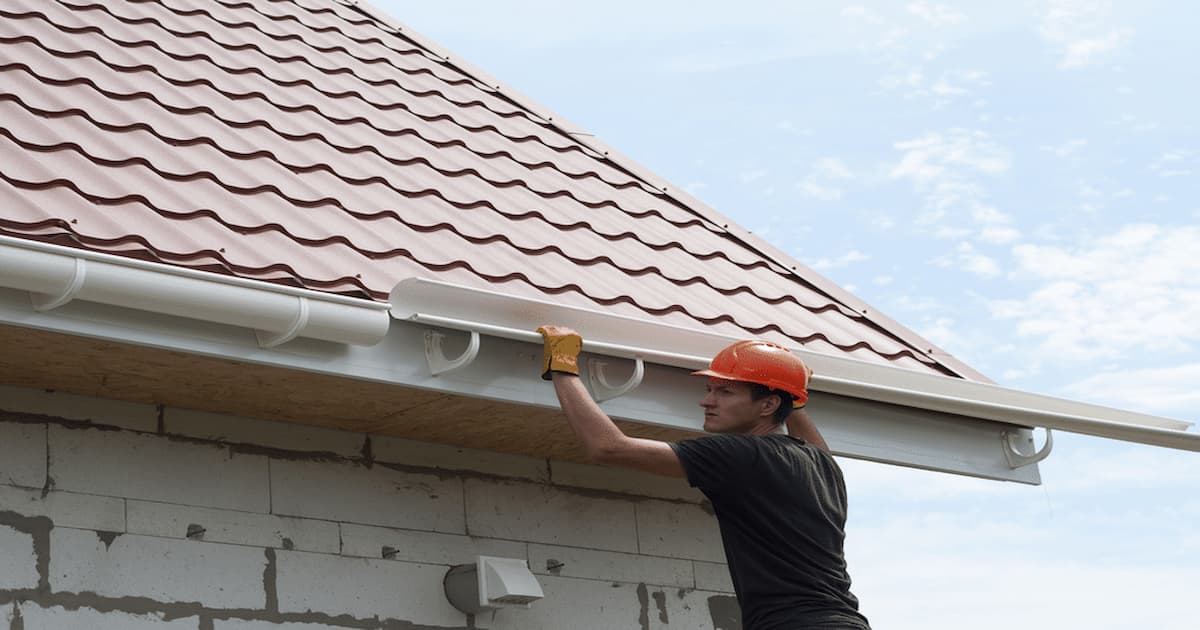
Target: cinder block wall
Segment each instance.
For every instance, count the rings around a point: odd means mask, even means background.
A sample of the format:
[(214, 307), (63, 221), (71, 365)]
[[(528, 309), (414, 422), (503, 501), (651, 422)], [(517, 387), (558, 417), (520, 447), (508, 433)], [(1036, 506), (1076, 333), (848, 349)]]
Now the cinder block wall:
[[(654, 628), (724, 630), (740, 627), (715, 521), (696, 492), (681, 482), (617, 470), (288, 424), (0, 386), (0, 630), (327, 630), (335, 628), (493, 628), (498, 630)], [(448, 604), (441, 584), (447, 569), (482, 554), (527, 559), (546, 595), (529, 610), (509, 609), (472, 619)]]

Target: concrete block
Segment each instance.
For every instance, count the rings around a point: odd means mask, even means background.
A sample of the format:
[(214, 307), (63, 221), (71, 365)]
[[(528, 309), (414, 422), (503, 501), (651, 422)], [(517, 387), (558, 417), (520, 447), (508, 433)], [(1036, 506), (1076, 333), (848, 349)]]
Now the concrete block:
[(553, 484), (611, 491), (641, 496), (669, 499), (679, 499), (698, 503), (704, 499), (703, 494), (688, 485), (685, 480), (654, 475), (621, 468), (581, 464), (570, 462), (550, 461), (550, 479)]
[(321, 624), (290, 622), (278, 623), (265, 621), (251, 620), (222, 619), (213, 621), (213, 630), (346, 630), (346, 626), (332, 626)]
[(342, 555), (377, 559), (382, 558), (381, 550), (385, 546), (392, 548), (397, 553), (389, 559), (428, 564), (453, 565), (474, 562), (479, 555), (527, 559), (527, 547), (526, 543), (458, 535), (345, 524), (341, 524)]
[(718, 525), (715, 517), (698, 505), (651, 500), (640, 502), (636, 505), (639, 551), (644, 554), (724, 563), (725, 558)]
[(372, 453), (377, 461), (410, 466), (434, 468), (453, 471), (471, 471), (500, 476), (521, 478), (545, 482), (549, 477), (547, 462), (542, 459), (508, 454), (391, 437), (372, 435)]
[(651, 601), (651, 619), (656, 623), (651, 623), (650, 627), (665, 630), (705, 630), (741, 628), (741, 616), (736, 600), (731, 594), (699, 590), (652, 590), (648, 593)]
[(263, 608), (266, 603), (264, 577), (267, 561), (264, 551), (238, 546), (131, 535), (103, 538), (94, 531), (56, 528), (51, 531), (50, 585), (53, 592), (92, 593), (105, 597), (138, 597), (166, 603), (191, 602), (210, 608)]
[(291, 451), (330, 453), (345, 457), (360, 457), (367, 436), (361, 434), (294, 423), (277, 422), (201, 411), (167, 407), (164, 411), (164, 429), (166, 433), (203, 439), (243, 444), (250, 444)]
[(277, 514), (401, 528), (454, 533), (465, 533), (462, 483), (460, 479), (429, 474), (399, 472), (380, 466), (369, 468), (356, 464), (306, 461), (271, 460), (271, 491), (273, 512)]
[(734, 589), (727, 565), (707, 562), (693, 561), (697, 589), (726, 593), (733, 593)]
[(567, 628), (637, 628), (643, 630), (705, 630), (742, 628), (735, 604), (730, 606), (731, 596), (691, 589), (554, 577), (538, 576), (546, 597), (528, 609), (505, 609), (493, 618), (484, 618), (479, 627), (494, 630), (561, 630)]
[(0, 409), (23, 413), (42, 415), (152, 433), (157, 430), (158, 411), (155, 405), (122, 401), (43, 390), (0, 385)]
[(284, 613), (320, 612), (334, 616), (349, 615), (357, 619), (397, 620), (415, 625), (446, 626), (457, 627), (466, 625), (466, 616), (452, 607), (444, 595), (443, 580), (448, 568), (444, 566), (283, 551), (277, 554), (277, 587), (279, 610)]
[(482, 616), (485, 623), (478, 625), (493, 630), (537, 630), (638, 628), (644, 630), (657, 627), (642, 622), (658, 616), (644, 615), (637, 585), (548, 576), (537, 576), (545, 595), (544, 599), (534, 603), (529, 609), (513, 608), (505, 609), (494, 616)]
[(640, 583), (687, 588), (694, 588), (693, 568), (691, 561), (605, 551), (531, 544), (529, 550), (530, 569), (536, 574), (619, 582)]
[(630, 552), (637, 552), (636, 520), (633, 501), (582, 495), (544, 484), (476, 479), (466, 479), (468, 529), (471, 535)]
[(43, 495), (43, 491), (0, 486), (0, 511), (11, 511), (29, 517), (43, 516), (48, 518), (57, 526), (115, 532), (125, 531), (125, 503), (123, 499), (58, 491), (52, 491)]
[(269, 512), (267, 457), (263, 456), (232, 453), (228, 447), (183, 442), (160, 436), (90, 429), (72, 429), (52, 425), (49, 430), (50, 472), (56, 488), (84, 493), (259, 512)]
[(0, 590), (37, 588), (38, 582), (37, 559), (34, 549), (32, 535), (0, 524)]
[(261, 547), (302, 550), (335, 554), (339, 552), (339, 532), (337, 523), (264, 514), (129, 500), (127, 513), (128, 533), (180, 539), (186, 538), (189, 526), (194, 524), (204, 528), (205, 532), (195, 539), (210, 542), (229, 543)]
[(199, 626), (199, 618), (195, 616), (168, 620), (160, 613), (133, 614), (119, 611), (103, 612), (88, 608), (69, 610), (61, 606), (43, 608), (37, 604), (26, 601), (19, 606), (25, 630), (197, 630)]
[(41, 488), (45, 485), (47, 472), (46, 424), (26, 424), (10, 422), (0, 422), (0, 485), (12, 485), (30, 488)]

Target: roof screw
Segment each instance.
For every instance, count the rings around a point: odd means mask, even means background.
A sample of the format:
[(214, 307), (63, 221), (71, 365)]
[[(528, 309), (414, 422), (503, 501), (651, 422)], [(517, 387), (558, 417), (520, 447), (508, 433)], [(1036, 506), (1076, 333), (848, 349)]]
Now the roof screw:
[(207, 530), (204, 527), (198, 524), (188, 524), (186, 532), (186, 537), (190, 539), (201, 539)]
[(398, 550), (396, 548), (388, 546), (383, 546), (381, 550), (381, 557), (385, 559), (391, 559), (395, 558), (398, 554)]

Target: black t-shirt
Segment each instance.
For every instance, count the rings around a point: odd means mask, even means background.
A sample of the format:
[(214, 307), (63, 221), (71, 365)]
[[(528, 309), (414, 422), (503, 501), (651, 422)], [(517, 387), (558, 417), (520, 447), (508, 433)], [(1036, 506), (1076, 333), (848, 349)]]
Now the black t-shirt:
[(729, 434), (671, 443), (685, 470), (689, 484), (701, 490), (712, 502), (719, 524), (730, 573), (742, 613), (744, 630), (792, 630), (798, 628), (867, 628), (867, 620), (858, 611), (858, 601), (851, 592), (843, 551), (847, 501), (842, 473), (831, 455), (799, 439), (781, 434), (762, 436)]

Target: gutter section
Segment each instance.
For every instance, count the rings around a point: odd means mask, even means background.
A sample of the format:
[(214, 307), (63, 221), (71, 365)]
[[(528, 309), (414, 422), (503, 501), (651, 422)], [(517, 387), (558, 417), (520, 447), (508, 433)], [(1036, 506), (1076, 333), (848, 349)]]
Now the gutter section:
[[(917, 372), (792, 348), (816, 370), (810, 386), (818, 392), (1022, 426), (1041, 427), (1137, 443), (1200, 452), (1200, 433), (1186, 432), (1191, 423), (1009, 389), (990, 384)], [(591, 353), (635, 359), (693, 370), (707, 366), (709, 358), (736, 338), (543, 301), (418, 278), (401, 280), (390, 295), (392, 317), (400, 320), (541, 344), (535, 327), (547, 323), (568, 325), (585, 332), (584, 350)], [(486, 322), (478, 321), (482, 312), (488, 317)]]
[(0, 235), (0, 286), (30, 292), (34, 310), (46, 312), (76, 300), (253, 329), (260, 347), (272, 347), (300, 337), (345, 344), (368, 346), (380, 342), (389, 330), (388, 304), (367, 301), (208, 273)]

